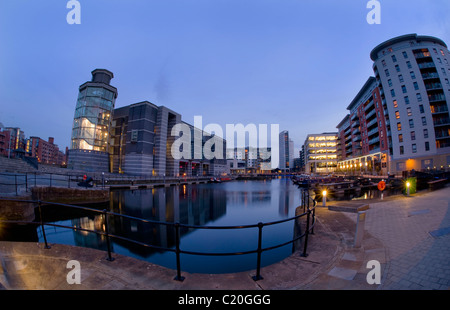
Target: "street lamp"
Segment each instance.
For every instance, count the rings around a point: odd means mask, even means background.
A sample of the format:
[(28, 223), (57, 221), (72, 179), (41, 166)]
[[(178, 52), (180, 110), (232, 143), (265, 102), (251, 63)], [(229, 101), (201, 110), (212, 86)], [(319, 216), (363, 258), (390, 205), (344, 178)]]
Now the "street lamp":
[(410, 184), (411, 186), (410, 182), (408, 182), (406, 183), (407, 191), (407, 196), (410, 196)]
[(323, 207), (326, 207), (326, 198), (327, 192), (325, 189), (322, 193), (323, 197), (323, 204), (322, 202)]

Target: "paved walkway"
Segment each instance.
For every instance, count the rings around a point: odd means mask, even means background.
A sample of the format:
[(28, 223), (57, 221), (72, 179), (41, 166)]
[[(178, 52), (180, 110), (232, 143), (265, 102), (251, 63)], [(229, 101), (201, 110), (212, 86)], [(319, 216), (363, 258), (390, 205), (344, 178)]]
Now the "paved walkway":
[[(262, 268), (261, 274), (265, 279), (255, 282), (251, 277), (255, 274), (254, 270), (239, 273), (214, 275), (181, 273), (186, 279), (182, 282), (174, 281), (175, 271), (143, 261), (115, 254), (112, 262), (105, 260), (106, 253), (97, 250), (54, 244), (51, 249), (44, 249), (42, 244), (14, 242), (0, 242), (0, 289), (116, 289), (217, 290), (253, 290), (338, 289), (342, 290), (361, 289), (370, 290), (427, 289), (450, 289), (450, 187), (437, 191), (418, 194), (413, 197), (389, 197), (382, 201), (370, 201), (370, 208), (367, 212), (365, 232), (361, 248), (354, 248), (354, 242), (356, 214), (332, 211), (322, 207), (317, 207), (317, 216), (318, 220), (314, 235), (310, 238), (308, 250), (309, 256), (305, 258), (296, 253), (281, 262)], [(366, 280), (368, 272), (367, 261), (376, 260), (381, 263), (381, 284), (369, 285)], [(81, 284), (67, 284), (67, 274), (72, 270), (66, 266), (71, 259), (79, 261), (81, 268)]]

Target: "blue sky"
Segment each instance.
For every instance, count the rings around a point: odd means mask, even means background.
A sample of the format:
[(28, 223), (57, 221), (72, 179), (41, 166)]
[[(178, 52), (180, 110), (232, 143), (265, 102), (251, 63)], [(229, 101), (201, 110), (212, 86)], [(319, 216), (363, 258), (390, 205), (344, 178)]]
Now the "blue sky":
[(381, 25), (369, 25), (365, 19), (369, 11), (366, 0), (89, 0), (81, 0), (81, 25), (70, 25), (66, 22), (67, 0), (0, 0), (0, 121), (6, 126), (23, 128), (26, 136), (55, 137), (55, 143), (63, 149), (68, 146), (79, 85), (91, 79), (91, 71), (97, 68), (105, 68), (113, 72), (115, 77), (111, 82), (119, 91), (116, 108), (145, 100), (167, 107), (181, 114), (184, 121), (192, 123), (195, 115), (203, 116), (203, 124), (218, 123), (225, 128), (225, 124), (279, 124), (281, 130), (288, 130), (298, 152), (307, 134), (335, 131), (337, 125), (346, 114), (346, 108), (373, 72), (369, 54), (373, 48), (384, 41), (396, 36), (412, 33), (435, 36), (450, 44), (450, 0), (381, 0)]

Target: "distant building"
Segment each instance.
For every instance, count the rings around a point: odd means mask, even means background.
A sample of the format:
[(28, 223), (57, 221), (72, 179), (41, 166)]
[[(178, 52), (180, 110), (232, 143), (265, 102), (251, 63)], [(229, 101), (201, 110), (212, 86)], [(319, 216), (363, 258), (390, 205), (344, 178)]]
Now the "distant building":
[(337, 145), (338, 133), (334, 131), (333, 133), (309, 134), (306, 139), (304, 144), (305, 148), (305, 173), (310, 174), (326, 174), (335, 173), (337, 166)]
[(49, 137), (48, 142), (38, 137), (30, 137), (29, 142), (28, 151), (28, 155), (37, 159), (39, 163), (57, 165), (65, 165), (66, 163), (65, 154), (60, 151), (58, 146), (54, 144), (54, 138)]
[(289, 138), (289, 132), (287, 131), (282, 131), (279, 135), (279, 166), (278, 168), (283, 171), (291, 171), (289, 170), (293, 167), (294, 155), (294, 145), (293, 141)]

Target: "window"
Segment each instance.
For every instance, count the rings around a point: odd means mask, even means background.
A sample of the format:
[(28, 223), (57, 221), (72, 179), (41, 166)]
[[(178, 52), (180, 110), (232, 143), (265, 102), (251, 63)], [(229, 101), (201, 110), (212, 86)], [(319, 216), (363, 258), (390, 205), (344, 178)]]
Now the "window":
[(446, 78), (445, 81), (446, 84), (449, 85), (450, 85), (449, 79)]
[(419, 90), (419, 87), (417, 82), (415, 82), (413, 83), (414, 87), (415, 90)]
[(395, 68), (397, 72), (400, 72), (400, 68), (399, 65), (395, 65)]
[(418, 102), (421, 102), (422, 101), (422, 97), (420, 93), (417, 93), (416, 95)]
[(404, 82), (403, 74), (402, 76), (401, 74), (397, 77), (399, 77), (399, 80), (401, 83)]
[(412, 144), (412, 151), (413, 153), (417, 153), (417, 148), (416, 144)]
[(403, 141), (403, 136), (404, 135), (400, 134), (398, 136), (399, 143), (402, 143)]
[(400, 146), (400, 155), (403, 155), (404, 153), (404, 146)]
[(383, 58), (382, 63), (383, 67), (386, 67), (386, 62)]
[(424, 107), (421, 103), (421, 105), (419, 105), (419, 109), (420, 113), (424, 113)]
[(395, 94), (395, 90), (393, 89), (391, 89), (391, 96), (393, 97), (397, 96)]
[(416, 138), (415, 131), (412, 131), (411, 134), (411, 139), (412, 141), (416, 140)]
[(393, 102), (393, 106), (396, 108), (398, 108), (398, 105), (397, 100), (394, 100)]
[(403, 130), (402, 129), (401, 122), (398, 122), (397, 125), (398, 132), (399, 131)]
[(442, 56), (445, 56), (444, 51), (441, 49), (440, 51)]
[(392, 87), (393, 83), (392, 85), (392, 80), (390, 79), (389, 78), (388, 83), (389, 87)]
[(414, 128), (414, 123), (413, 119), (409, 119), (409, 126), (410, 128)]
[(388, 78), (390, 75), (389, 70), (387, 69), (385, 69), (385, 73)]
[(406, 96), (404, 97), (405, 103), (406, 105), (410, 104), (410, 101), (408, 96)]
[(411, 62), (409, 61), (406, 62), (407, 64), (408, 69), (411, 69), (412, 67)]
[(428, 138), (428, 129), (424, 129), (423, 131), (424, 135), (424, 138)]
[(427, 125), (426, 117), (422, 117), (422, 125), (425, 126)]
[(445, 69), (446, 68), (441, 68), (441, 69), (443, 73), (443, 75), (447, 76), (445, 75), (447, 75)]
[(407, 115), (410, 116), (412, 115), (411, 107), (408, 107), (407, 110)]
[(408, 57), (408, 55), (404, 50), (403, 53), (402, 53), (404, 58), (407, 59)]
[(402, 91), (403, 93), (407, 93), (407, 90), (405, 85), (400, 86), (402, 87)]
[(442, 64), (442, 62), (441, 58), (437, 58), (438, 62), (438, 63)]
[(392, 55), (391, 57), (393, 61), (393, 62), (397, 62), (397, 59), (395, 55)]
[(426, 142), (425, 143), (425, 150), (428, 151), (430, 150), (430, 145), (428, 141)]
[(416, 79), (415, 73), (412, 71), (410, 73), (412, 79)]
[(395, 111), (395, 115), (396, 119), (400, 119), (400, 116), (399, 111)]

